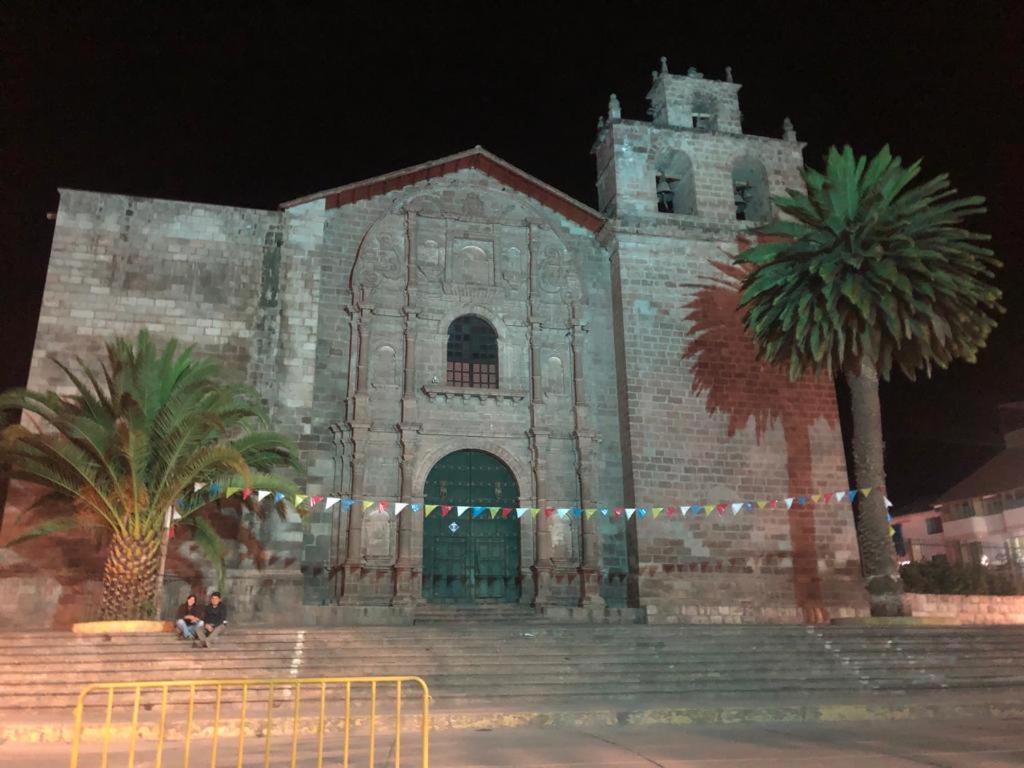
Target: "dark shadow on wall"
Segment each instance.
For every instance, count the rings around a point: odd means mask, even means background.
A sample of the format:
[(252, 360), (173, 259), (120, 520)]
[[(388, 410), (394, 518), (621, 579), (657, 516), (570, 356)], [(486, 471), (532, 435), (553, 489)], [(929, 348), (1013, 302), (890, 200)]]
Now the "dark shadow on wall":
[[(786, 370), (765, 364), (757, 358), (756, 349), (744, 327), (738, 304), (742, 279), (746, 274), (746, 267), (725, 261), (712, 263), (717, 274), (698, 287), (695, 297), (687, 306), (691, 340), (683, 356), (693, 362), (693, 392), (706, 397), (706, 407), (709, 414), (720, 412), (727, 416), (729, 437), (753, 421), (757, 441), (761, 442), (767, 430), (777, 423), (782, 427), (787, 450), (788, 495), (797, 496), (814, 494), (810, 428), (816, 420), (823, 419), (833, 428), (837, 422), (831, 381), (806, 377), (791, 383)], [(794, 504), (787, 513), (792, 546), (794, 594), (806, 621), (816, 624), (828, 620), (818, 568), (817, 532), (813, 505), (808, 501), (806, 506)], [(740, 249), (749, 244), (739, 241)]]

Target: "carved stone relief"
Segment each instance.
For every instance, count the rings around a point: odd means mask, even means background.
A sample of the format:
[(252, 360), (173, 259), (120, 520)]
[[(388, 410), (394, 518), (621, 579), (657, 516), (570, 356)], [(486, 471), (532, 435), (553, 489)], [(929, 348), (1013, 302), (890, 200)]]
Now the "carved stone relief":
[(509, 246), (504, 249), (502, 253), (501, 268), (501, 277), (506, 284), (512, 287), (516, 287), (522, 284), (525, 277), (525, 273), (523, 253), (521, 249), (515, 246)]
[(564, 367), (562, 360), (557, 356), (552, 355), (545, 362), (543, 373), (543, 387), (545, 395), (551, 395), (557, 396), (565, 394)]
[(549, 527), (550, 533), (552, 558), (556, 560), (569, 560), (572, 556), (571, 523), (567, 518), (563, 518), (552, 516), (549, 520)]
[(493, 241), (472, 239), (456, 238), (452, 242), (451, 267), (450, 277), (453, 282), (490, 286), (494, 284), (494, 246)]
[(391, 532), (391, 517), (388, 513), (375, 512), (365, 515), (363, 522), (363, 534), (366, 558), (388, 558), (391, 554), (392, 537)]
[(363, 242), (357, 255), (355, 278), (357, 283), (373, 288), (383, 280), (401, 280), (405, 274), (404, 238), (399, 234), (403, 225), (403, 218), (394, 214), (390, 214), (375, 225)]
[(549, 246), (544, 249), (539, 268), (538, 281), (542, 290), (549, 293), (557, 293), (567, 286), (566, 279), (571, 268), (571, 261), (564, 249), (554, 246)]

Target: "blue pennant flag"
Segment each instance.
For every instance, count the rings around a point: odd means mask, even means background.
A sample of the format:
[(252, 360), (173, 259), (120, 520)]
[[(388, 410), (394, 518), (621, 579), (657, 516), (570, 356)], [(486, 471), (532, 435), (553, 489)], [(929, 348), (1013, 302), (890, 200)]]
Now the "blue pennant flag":
[(796, 499), (798, 506), (805, 506), (806, 504), (807, 498), (805, 496), (801, 496)]
[(748, 511), (753, 509), (753, 502), (747, 501), (743, 503), (743, 507)]
[(582, 508), (581, 508), (576, 507), (572, 508), (572, 513), (575, 517), (579, 518), (581, 517), (583, 512)]
[(274, 497), (274, 504), (281, 502), (285, 498), (285, 494), (282, 492), (275, 492)]
[(855, 488), (854, 490), (850, 490), (848, 493), (848, 498), (851, 502), (855, 500), (858, 494), (858, 492)]
[(343, 498), (341, 503), (344, 509), (346, 510), (350, 509), (355, 502), (355, 500), (347, 498)]
[(689, 511), (693, 514), (699, 514), (703, 511), (703, 507), (699, 505), (694, 505), (689, 508)]
[(409, 506), (411, 510), (416, 513), (420, 512), (423, 508), (423, 504), (419, 503), (414, 503)]
[(640, 507), (642, 508), (637, 508), (636, 513), (638, 517), (638, 518), (642, 518), (647, 514), (648, 510), (645, 508)]
[(215, 481), (210, 484), (209, 487), (211, 494), (217, 494), (221, 491), (221, 487), (220, 483)]
[(486, 508), (482, 506), (474, 506), (472, 509), (472, 517), (476, 518), (481, 516), (485, 512)]

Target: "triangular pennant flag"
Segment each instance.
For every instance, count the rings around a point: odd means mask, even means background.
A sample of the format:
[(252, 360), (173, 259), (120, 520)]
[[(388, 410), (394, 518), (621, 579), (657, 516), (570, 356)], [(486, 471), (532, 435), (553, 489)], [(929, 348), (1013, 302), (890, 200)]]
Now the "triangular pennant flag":
[(850, 502), (852, 502), (856, 499), (858, 492), (857, 490), (850, 490), (847, 495)]
[(666, 507), (665, 512), (667, 517), (671, 517), (678, 512), (678, 508), (674, 507)]
[(501, 508), (501, 514), (503, 519), (508, 519), (513, 512), (512, 508)]
[(614, 514), (616, 517), (620, 517), (625, 511), (625, 507), (617, 507), (615, 508), (614, 509)]
[(452, 505), (441, 505), (440, 510), (441, 508), (441, 516), (443, 517), (450, 513), (452, 509)]
[(724, 514), (727, 509), (727, 505), (724, 503), (719, 503), (715, 508), (719, 514)]
[(711, 504), (707, 504), (705, 505), (704, 505), (703, 509), (707, 515), (709, 515), (714, 511), (715, 507), (715, 505)]
[(473, 518), (477, 518), (483, 515), (487, 510), (487, 508), (480, 506), (473, 506), (471, 510), (471, 515)]
[(280, 502), (285, 498), (285, 494), (282, 492), (276, 492), (274, 495), (274, 502), (275, 504)]
[(310, 506), (316, 506), (326, 498), (321, 495), (310, 496)]
[(206, 483), (196, 482), (193, 484), (193, 488), (194, 492), (198, 492), (206, 486)]
[(468, 506), (456, 506), (457, 516), (461, 517), (467, 510), (472, 508)]
[(409, 506), (408, 503), (400, 503), (396, 502), (394, 506), (394, 512), (397, 516), (404, 509)]
[(807, 502), (807, 497), (803, 496), (799, 496), (801, 497), (797, 497), (796, 503), (800, 506), (805, 506)]
[(732, 512), (733, 516), (734, 515), (738, 514), (741, 510), (743, 506), (743, 502), (740, 502), (731, 504)]
[(887, 509), (892, 507), (894, 506), (892, 502), (886, 497), (884, 499), (885, 506)]
[(579, 518), (582, 516), (583, 512), (582, 508), (576, 507), (571, 509), (572, 516)]
[(497, 507), (489, 507), (488, 510), (492, 519), (496, 518), (501, 509)]
[(774, 499), (769, 501), (768, 508), (773, 509), (777, 508), (777, 500), (774, 500)]
[(530, 512), (531, 516), (535, 518), (539, 516), (540, 512), (540, 508), (530, 508)]
[(639, 519), (645, 517), (648, 512), (647, 508), (637, 508), (636, 512)]
[(555, 508), (544, 508), (544, 513), (545, 517), (551, 517), (555, 512)]
[(348, 510), (355, 502), (355, 500), (348, 498), (343, 498), (342, 501), (342, 505), (345, 510)]
[(791, 497), (784, 499), (785, 506), (787, 510), (791, 509), (794, 503), (795, 499)]
[(424, 506), (424, 517), (428, 516), (436, 509), (438, 505), (429, 504)]
[(757, 499), (756, 504), (759, 509), (764, 509), (767, 505), (767, 501), (765, 500), (758, 500)]
[(294, 506), (298, 507), (309, 497), (303, 494), (299, 494), (294, 497)]
[(600, 508), (600, 512), (602, 516), (607, 517), (611, 509), (607, 508)]
[(635, 508), (625, 508), (625, 514), (627, 519), (630, 519), (632, 517), (636, 510)]
[(262, 502), (267, 496), (271, 494), (271, 492), (267, 490), (258, 490), (256, 496), (257, 494), (257, 501)]
[(243, 500), (248, 500), (248, 499), (252, 494), (252, 489), (248, 488), (244, 488), (242, 491), (242, 496)]
[(364, 500), (362, 503), (362, 507), (364, 511), (367, 510), (374, 505), (375, 502), (371, 500)]
[(564, 519), (570, 511), (568, 508), (559, 508), (556, 510), (559, 518)]
[(237, 493), (241, 491), (241, 487), (228, 486), (226, 490), (226, 497), (230, 497)]
[(651, 509), (652, 518), (657, 518), (664, 510), (664, 508), (656, 507)]
[(842, 502), (846, 499), (847, 495), (847, 491), (836, 491), (834, 495), (835, 497), (835, 502), (838, 503)]
[(341, 497), (334, 497), (328, 496), (326, 499), (325, 511), (330, 509), (341, 501)]
[(710, 512), (714, 508), (710, 504), (708, 509), (701, 505), (694, 505), (690, 507), (690, 513), (698, 516), (701, 512), (706, 511)]
[(859, 491), (861, 495), (865, 497), (869, 496), (871, 492), (873, 489), (869, 487), (865, 488), (860, 488)]
[(813, 503), (818, 503), (821, 499), (823, 497), (819, 494), (814, 494), (810, 497)]
[(419, 503), (413, 503), (410, 507), (413, 513), (417, 513), (423, 510), (423, 504)]
[(517, 508), (515, 509), (517, 519), (521, 519), (528, 511), (529, 513), (529, 508)]
[(888, 531), (889, 529), (889, 535), (890, 537), (894, 536), (896, 532), (894, 528), (890, 525)]
[(389, 502), (385, 501), (380, 501), (378, 504), (378, 511), (381, 513), (388, 513)]
[(209, 487), (209, 489), (212, 494), (218, 494), (221, 490), (221, 486), (219, 482), (212, 482)]
[(589, 520), (596, 514), (597, 510), (596, 508), (585, 508), (584, 511), (585, 518)]

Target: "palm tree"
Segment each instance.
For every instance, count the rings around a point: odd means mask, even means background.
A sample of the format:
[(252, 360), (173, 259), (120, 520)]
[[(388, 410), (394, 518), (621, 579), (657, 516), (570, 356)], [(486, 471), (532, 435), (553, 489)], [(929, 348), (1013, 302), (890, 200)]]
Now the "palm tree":
[(297, 467), (295, 447), (287, 438), (266, 429), (267, 419), (256, 393), (243, 385), (224, 383), (224, 374), (216, 363), (194, 357), (192, 348), (181, 350), (173, 340), (159, 349), (144, 329), (135, 340), (119, 338), (106, 345), (106, 360), (97, 373), (78, 359), (79, 373), (58, 362), (76, 390), (71, 395), (15, 390), (0, 395), (0, 412), (19, 409), (41, 422), (37, 431), (16, 423), (0, 432), (0, 465), (8, 464), (10, 476), (43, 486), (53, 496), (72, 499), (73, 505), (49, 505), (53, 515), (18, 540), (84, 525), (104, 527), (110, 531), (110, 544), (104, 567), (101, 614), (105, 618), (143, 618), (159, 611), (160, 584), (167, 544), (167, 529), (172, 513), (192, 529), (193, 539), (216, 560), (222, 554), (219, 538), (199, 511), (212, 497), (197, 487), (202, 483), (293, 490), (288, 482), (266, 474), (279, 467)]
[[(982, 243), (990, 238), (962, 227), (964, 218), (984, 212), (982, 197), (957, 198), (946, 174), (913, 186), (921, 161), (906, 166), (885, 147), (870, 161), (847, 148), (830, 150), (824, 174), (808, 168), (802, 172), (808, 193), (792, 190), (773, 200), (786, 219), (772, 221), (758, 230), (760, 235), (781, 240), (761, 243), (740, 254), (737, 260), (754, 268), (744, 280), (740, 302), (746, 326), (766, 362), (787, 366), (792, 380), (806, 371), (843, 375), (851, 393), (853, 468), (857, 487), (881, 487), (885, 482), (878, 377), (888, 380), (894, 367), (913, 380), (922, 369), (929, 377), (934, 366), (944, 368), (957, 359), (973, 362), (1003, 310), (1000, 291), (990, 283), (1001, 264)], [(857, 529), (863, 569), (874, 615), (897, 615), (900, 611), (900, 584), (882, 493), (873, 493), (858, 501)]]

